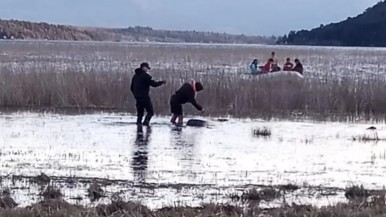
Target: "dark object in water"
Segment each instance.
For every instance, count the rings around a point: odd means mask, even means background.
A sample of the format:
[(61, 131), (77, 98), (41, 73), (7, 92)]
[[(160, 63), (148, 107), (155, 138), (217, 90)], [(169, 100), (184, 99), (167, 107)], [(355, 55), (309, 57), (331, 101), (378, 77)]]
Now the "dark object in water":
[(220, 118), (218, 119), (217, 120), (217, 121), (222, 122), (227, 122), (229, 120), (224, 118)]
[(191, 119), (187, 121), (187, 126), (196, 127), (205, 127), (207, 123), (205, 122), (207, 121), (196, 119)]
[(368, 128), (366, 129), (368, 130), (376, 130), (376, 127), (372, 126)]

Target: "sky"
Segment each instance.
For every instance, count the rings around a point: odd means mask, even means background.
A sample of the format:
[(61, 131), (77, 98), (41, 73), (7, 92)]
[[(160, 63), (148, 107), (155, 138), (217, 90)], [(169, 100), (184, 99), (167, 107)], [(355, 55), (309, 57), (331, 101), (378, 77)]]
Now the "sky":
[(0, 19), (13, 19), (71, 25), (122, 28), (130, 26), (148, 26), (157, 29), (210, 31), (252, 35), (283, 35), (292, 30), (310, 29), (321, 25), (343, 20), (350, 16), (354, 17), (381, 0), (0, 0)]

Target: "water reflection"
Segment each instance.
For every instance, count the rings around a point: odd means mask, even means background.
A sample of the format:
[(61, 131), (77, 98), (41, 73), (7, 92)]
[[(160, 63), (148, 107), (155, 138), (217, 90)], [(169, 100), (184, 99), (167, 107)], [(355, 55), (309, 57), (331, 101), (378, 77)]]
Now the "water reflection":
[(134, 177), (134, 181), (142, 183), (146, 181), (146, 174), (148, 167), (148, 144), (149, 144), (152, 131), (150, 127), (146, 127), (146, 129), (145, 134), (142, 126), (138, 126), (136, 132), (135, 147), (133, 155), (132, 164), (131, 166), (133, 170)]
[(179, 131), (173, 130), (171, 132), (171, 147), (175, 150), (176, 156), (178, 163), (184, 170), (188, 171), (192, 171), (193, 166), (198, 159), (195, 159), (195, 149), (198, 144), (200, 136), (204, 132), (200, 129), (196, 128), (188, 129), (190, 128), (186, 128), (183, 130), (177, 130)]

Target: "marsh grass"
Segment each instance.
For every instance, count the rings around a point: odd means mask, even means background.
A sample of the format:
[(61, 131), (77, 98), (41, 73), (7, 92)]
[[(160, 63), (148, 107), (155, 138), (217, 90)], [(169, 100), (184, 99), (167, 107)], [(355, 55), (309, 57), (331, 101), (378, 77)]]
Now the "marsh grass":
[[(0, 206), (0, 216), (9, 217), (62, 217), (66, 216), (79, 217), (97, 217), (101, 216), (110, 217), (128, 217), (137, 216), (149, 217), (184, 216), (188, 217), (203, 216), (245, 217), (254, 216), (269, 216), (276, 217), (289, 216), (298, 217), (310, 216), (321, 217), (334, 216), (338, 217), (359, 216), (374, 216), (378, 217), (386, 215), (385, 194), (384, 190), (377, 191), (373, 190), (368, 190), (361, 186), (352, 186), (346, 189), (345, 193), (346, 197), (350, 199), (350, 203), (339, 203), (335, 205), (320, 207), (320, 208), (309, 205), (289, 204), (284, 204), (278, 207), (265, 209), (260, 207), (260, 200), (270, 201), (281, 197), (281, 190), (291, 191), (299, 189), (297, 185), (290, 185), (277, 186), (277, 189), (268, 187), (260, 190), (253, 188), (245, 191), (239, 199), (243, 201), (241, 205), (233, 205), (216, 203), (204, 204), (198, 207), (176, 206), (165, 207), (157, 210), (152, 210), (144, 206), (137, 202), (127, 201), (111, 198), (111, 203), (97, 205), (96, 207), (87, 207), (69, 204), (62, 199), (62, 194), (58, 188), (47, 188), (45, 192), (49, 195), (43, 198), (40, 202), (27, 207), (4, 207)], [(360, 200), (352, 200), (358, 198), (364, 198)]]
[[(258, 80), (252, 79), (244, 79), (237, 77), (228, 77), (221, 75), (183, 75), (181, 79), (168, 72), (157, 72), (157, 77), (167, 78), (167, 85), (151, 91), (154, 105), (158, 114), (163, 115), (169, 114), (169, 99), (175, 90), (184, 82), (188, 82), (191, 77), (204, 83), (205, 90), (198, 94), (198, 101), (206, 108), (206, 114), (211, 116), (258, 117), (291, 116), (295, 111), (300, 112), (306, 116), (318, 116), (330, 117), (334, 116), (369, 117), (375, 116), (383, 117), (386, 112), (386, 98), (382, 96), (386, 91), (386, 82), (379, 80), (369, 80), (337, 82), (333, 81), (327, 84), (316, 80), (297, 81), (284, 78), (277, 80), (262, 79)], [(2, 71), (0, 75), (0, 80), (3, 82), (0, 87), (0, 107), (5, 108), (47, 109), (110, 110), (116, 110), (135, 113), (134, 101), (129, 89), (132, 75), (127, 73), (67, 72), (62, 73), (42, 72), (9, 73)], [(195, 113), (194, 109), (188, 106), (187, 113)]]
[(79, 217), (97, 217), (101, 216), (112, 217), (166, 217), (175, 217), (179, 216), (192, 217), (200, 216), (205, 217), (213, 216), (232, 217), (266, 216), (279, 217), (285, 216), (298, 217), (310, 216), (315, 217), (331, 217), (329, 216), (342, 217), (360, 216), (367, 217), (381, 217), (386, 215), (385, 201), (384, 197), (380, 197), (373, 201), (368, 203), (360, 203), (338, 204), (334, 206), (327, 206), (319, 208), (307, 205), (301, 205), (293, 204), (290, 206), (268, 209), (261, 209), (257, 207), (249, 207), (245, 209), (235, 206), (216, 204), (207, 204), (197, 208), (185, 207), (170, 207), (152, 211), (145, 207), (137, 203), (129, 202), (116, 202), (95, 208), (88, 208), (64, 203), (60, 205), (46, 202), (33, 205), (29, 208), (18, 208), (14, 209), (0, 210), (0, 215), (6, 217), (62, 217), (66, 216)]
[[(195, 79), (203, 82), (205, 90), (198, 94), (198, 100), (204, 107), (208, 116), (230, 116), (243, 118), (248, 117), (254, 118), (293, 117), (299, 118), (310, 117), (329, 119), (350, 117), (352, 121), (359, 118), (368, 119), (372, 118), (385, 119), (386, 109), (386, 85), (385, 76), (378, 76), (386, 68), (378, 63), (379, 59), (371, 59), (373, 54), (383, 59), (384, 55), (381, 51), (361, 51), (317, 49), (311, 50), (276, 47), (281, 58), (295, 55), (302, 59), (307, 67), (306, 79), (301, 80), (288, 77), (273, 79), (268, 78), (262, 79), (241, 76), (236, 72), (246, 72), (250, 57), (259, 56), (261, 60), (273, 48), (265, 47), (257, 50), (252, 47), (210, 46), (199, 46), (143, 45), (91, 43), (87, 44), (76, 43), (14, 42), (0, 44), (3, 49), (2, 64), (0, 68), (0, 109), (17, 110), (23, 109), (59, 111), (63, 110), (86, 111), (120, 111), (135, 113), (135, 104), (129, 89), (133, 71), (141, 61), (149, 61), (153, 67), (152, 74), (154, 78), (167, 80), (166, 86), (151, 90), (156, 115), (170, 115), (169, 98), (183, 83)], [(186, 106), (186, 114), (198, 114), (192, 106)], [(339, 55), (341, 62), (337, 65), (334, 55)], [(374, 74), (368, 75), (359, 70), (366, 70)]]

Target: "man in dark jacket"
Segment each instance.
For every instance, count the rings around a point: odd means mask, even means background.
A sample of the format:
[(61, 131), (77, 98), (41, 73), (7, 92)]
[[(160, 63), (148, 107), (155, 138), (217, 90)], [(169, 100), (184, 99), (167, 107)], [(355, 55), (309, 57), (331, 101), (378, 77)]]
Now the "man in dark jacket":
[(137, 115), (137, 125), (142, 125), (142, 119), (144, 115), (144, 111), (146, 110), (147, 114), (144, 120), (143, 125), (148, 126), (152, 117), (154, 114), (153, 106), (149, 95), (150, 87), (158, 87), (166, 83), (165, 81), (154, 81), (151, 76), (146, 72), (151, 69), (148, 63), (141, 63), (140, 68), (135, 69), (135, 74), (132, 79), (132, 81), (130, 89), (134, 96), (136, 101)]
[[(176, 92), (171, 98), (170, 103), (172, 116), (171, 121), (172, 124), (177, 124), (178, 126), (182, 126), (183, 122), (183, 111), (182, 104), (189, 103), (190, 103), (198, 110), (202, 112), (204, 111), (203, 107), (197, 103), (196, 98), (195, 100), (196, 93), (202, 91), (203, 87), (201, 83), (192, 81), (191, 83), (186, 83), (179, 89)], [(178, 119), (178, 123), (176, 123), (177, 118)]]
[(299, 72), (302, 76), (303, 74), (303, 66), (299, 60), (300, 59), (295, 59), (294, 63), (295, 61), (295, 68), (294, 66), (293, 71)]

